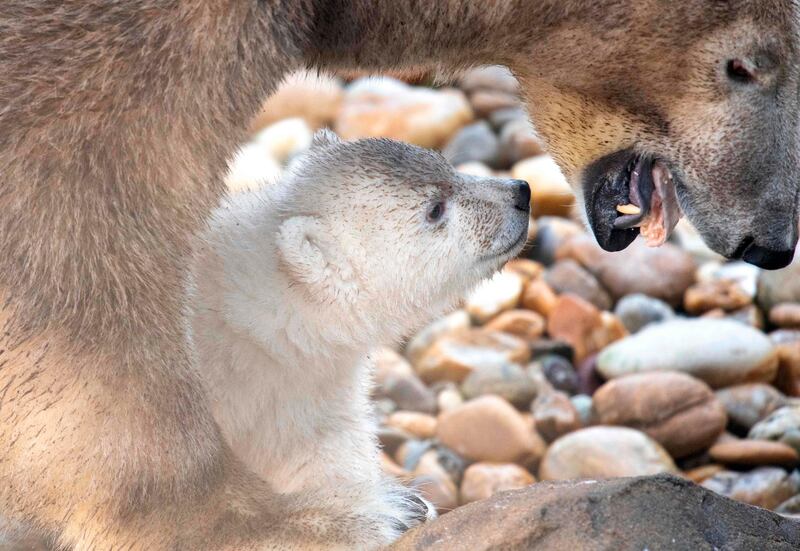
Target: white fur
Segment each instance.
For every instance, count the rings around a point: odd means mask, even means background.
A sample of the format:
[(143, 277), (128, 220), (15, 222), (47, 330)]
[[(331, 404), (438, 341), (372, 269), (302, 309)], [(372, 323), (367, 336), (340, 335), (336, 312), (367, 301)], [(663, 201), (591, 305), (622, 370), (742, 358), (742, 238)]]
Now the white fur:
[[(380, 519), (384, 527), (381, 546), (420, 520), (412, 492), (381, 473), (369, 398), (371, 375), (363, 356), (376, 344), (393, 344), (451, 304), (506, 259), (478, 260), (481, 252), (469, 253), (473, 227), (466, 223), (469, 210), (460, 211), (454, 199), (450, 214), (453, 218), (447, 231), (431, 232), (425, 225), (425, 209), (417, 191), (390, 185), (387, 175), (351, 173), (346, 167), (330, 167), (324, 181), (314, 172), (320, 163), (300, 159), (281, 183), (230, 198), (214, 215), (195, 260), (192, 288), (191, 331), (199, 367), (207, 383), (216, 419), (235, 452), (280, 492), (306, 492), (309, 499)], [(320, 135), (310, 154), (315, 161), (315, 148), (348, 148), (328, 135)], [(359, 151), (350, 155), (378, 154), (390, 144), (376, 140), (376, 151)], [(450, 179), (459, 194), (455, 173), (446, 172), (442, 177)], [(486, 202), (486, 209), (497, 209), (497, 202)], [(469, 208), (476, 208), (472, 194)]]

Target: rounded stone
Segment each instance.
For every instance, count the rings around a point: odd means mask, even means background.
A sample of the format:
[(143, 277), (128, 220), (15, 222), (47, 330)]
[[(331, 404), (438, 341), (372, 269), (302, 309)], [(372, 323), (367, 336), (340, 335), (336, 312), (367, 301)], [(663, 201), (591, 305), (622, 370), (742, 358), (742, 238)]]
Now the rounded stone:
[(406, 432), (417, 438), (424, 439), (432, 438), (435, 434), (437, 421), (435, 416), (422, 413), (409, 411), (397, 411), (388, 416), (386, 421), (386, 425)]
[(572, 258), (580, 263), (595, 276), (616, 301), (627, 295), (640, 293), (662, 300), (674, 307), (682, 304), (685, 291), (695, 280), (696, 264), (689, 254), (675, 245), (667, 243), (658, 248), (647, 247), (642, 239), (638, 239), (622, 252), (610, 253), (602, 250), (593, 239), (586, 235), (573, 238), (565, 242), (556, 254), (560, 258)]
[(599, 424), (620, 425), (634, 427), (646, 433), (662, 445), (674, 457), (684, 457), (708, 448), (725, 429), (727, 421), (725, 410), (708, 385), (686, 374), (673, 372), (655, 372), (630, 375), (612, 380), (600, 387), (592, 397)]
[(781, 392), (771, 385), (763, 383), (753, 383), (749, 384), (738, 385), (718, 390), (716, 395), (725, 408), (730, 422), (734, 428), (748, 430), (776, 410), (786, 405), (788, 399)]
[(545, 274), (545, 280), (558, 294), (570, 293), (578, 296), (591, 303), (601, 310), (610, 310), (612, 305), (611, 298), (608, 293), (600, 284), (595, 277), (573, 260), (567, 259), (555, 263)]
[(747, 465), (792, 465), (797, 463), (800, 456), (794, 448), (782, 443), (763, 440), (730, 440), (715, 444), (709, 450), (709, 455), (712, 459), (721, 463)]
[(554, 215), (568, 217), (573, 208), (574, 196), (572, 189), (558, 166), (552, 158), (546, 155), (541, 155), (520, 161), (512, 167), (511, 172), (513, 178), (527, 181), (531, 188), (531, 203), (533, 216)]
[(470, 401), (457, 408), (440, 414), (437, 427), (437, 437), (445, 445), (466, 458), (477, 461), (510, 462), (524, 464), (536, 461), (544, 453), (545, 445), (541, 438), (536, 434), (518, 411), (506, 401), (499, 397), (490, 395), (480, 397)]
[(460, 333), (441, 337), (422, 355), (415, 367), (422, 380), (428, 383), (439, 381), (461, 382), (478, 367), (493, 365), (504, 365), (510, 363), (526, 363), (530, 356), (530, 350), (525, 341), (505, 333), (475, 329)]
[(776, 410), (764, 419), (755, 424), (748, 433), (748, 438), (756, 440), (769, 440), (787, 443), (791, 445), (800, 452), (800, 411), (800, 406), (786, 406)]
[(542, 394), (536, 398), (531, 406), (531, 410), (537, 432), (548, 442), (552, 442), (563, 435), (581, 428), (581, 416), (565, 393), (551, 391)]
[(343, 139), (350, 140), (368, 137), (387, 137), (429, 148), (441, 147), (463, 126), (473, 121), (474, 115), (465, 95), (459, 90), (436, 90), (420, 87), (412, 87), (391, 78), (370, 78), (356, 80), (347, 88), (335, 125), (335, 130)]
[(549, 448), (540, 465), (539, 478), (543, 480), (559, 480), (581, 478), (602, 478), (644, 476), (667, 472), (677, 472), (677, 468), (668, 453), (656, 442), (642, 432), (624, 427), (597, 426), (583, 429), (570, 433), (556, 440)]
[(517, 489), (533, 484), (536, 480), (528, 471), (518, 465), (507, 463), (497, 463), (479, 462), (473, 464), (466, 469), (461, 486), (461, 503), (464, 504), (486, 499), (499, 492)]
[(516, 309), (501, 313), (485, 325), (486, 330), (498, 331), (514, 335), (527, 341), (536, 341), (543, 335), (545, 328), (545, 319), (539, 314), (529, 310)]
[(466, 377), (461, 386), (462, 393), (468, 399), (490, 394), (500, 396), (512, 404), (520, 408), (527, 408), (536, 396), (538, 388), (534, 380), (527, 376), (526, 371), (518, 364), (510, 363), (490, 364), (478, 366)]
[(773, 509), (800, 491), (800, 475), (796, 472), (790, 476), (784, 469), (776, 467), (761, 467), (745, 473), (722, 471), (704, 481), (702, 486), (726, 497), (752, 505), (768, 509)]
[(519, 303), (523, 288), (523, 278), (516, 273), (508, 271), (497, 272), (491, 279), (484, 282), (470, 294), (466, 302), (466, 310), (478, 324), (484, 324), (502, 312), (516, 308)]
[(772, 381), (776, 374), (778, 361), (774, 346), (764, 334), (743, 324), (726, 320), (708, 319), (674, 320), (650, 326), (638, 333), (613, 344), (601, 352), (598, 357), (598, 370), (607, 380), (635, 373), (649, 371), (682, 371), (704, 381), (714, 388), (718, 388), (746, 382)]
[(737, 282), (723, 279), (718, 279), (697, 283), (686, 290), (684, 297), (684, 307), (687, 312), (694, 315), (699, 315), (718, 308), (730, 312), (743, 308), (752, 303), (752, 298)]
[(614, 312), (621, 322), (630, 333), (636, 333), (648, 325), (653, 323), (657, 323), (674, 318), (675, 314), (671, 307), (663, 301), (641, 294), (632, 294), (624, 297), (617, 303)]

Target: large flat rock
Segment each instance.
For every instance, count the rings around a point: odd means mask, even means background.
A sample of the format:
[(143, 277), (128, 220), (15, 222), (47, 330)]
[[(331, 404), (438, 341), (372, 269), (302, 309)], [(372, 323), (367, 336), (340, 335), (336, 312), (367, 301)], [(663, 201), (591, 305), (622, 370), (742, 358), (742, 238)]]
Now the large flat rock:
[(725, 498), (682, 479), (669, 475), (647, 477), (537, 484), (524, 489), (499, 494), (489, 499), (464, 506), (411, 532), (392, 547), (392, 551), (481, 551), (485, 550), (608, 551), (684, 551), (787, 551), (800, 549), (800, 523), (760, 508), (750, 506)]

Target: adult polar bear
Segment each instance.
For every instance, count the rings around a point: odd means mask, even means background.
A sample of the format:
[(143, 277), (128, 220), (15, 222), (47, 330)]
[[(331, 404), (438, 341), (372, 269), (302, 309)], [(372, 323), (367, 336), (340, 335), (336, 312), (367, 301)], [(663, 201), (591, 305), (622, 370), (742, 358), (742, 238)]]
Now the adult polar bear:
[[(586, 197), (588, 219), (603, 246), (622, 248), (638, 230), (619, 226), (612, 206), (634, 195), (627, 166), (669, 168), (681, 207), (715, 250), (772, 268), (787, 264), (796, 241), (798, 122), (798, 8), (796, 0), (499, 0), (490, 4), (460, 0), (126, 0), (7, 0), (0, 3), (0, 323), (0, 512), (30, 523), (72, 549), (252, 549), (346, 546), (364, 525), (319, 503), (303, 504), (278, 495), (237, 461), (223, 442), (191, 364), (185, 333), (183, 281), (192, 237), (221, 194), (223, 169), (249, 118), (286, 72), (303, 66), (380, 68), (405, 64), (433, 64), (453, 70), (471, 63), (505, 63), (519, 76), (536, 125), (579, 194)], [(669, 184), (647, 177), (635, 186), (670, 206)], [(667, 219), (651, 200), (653, 226)]]

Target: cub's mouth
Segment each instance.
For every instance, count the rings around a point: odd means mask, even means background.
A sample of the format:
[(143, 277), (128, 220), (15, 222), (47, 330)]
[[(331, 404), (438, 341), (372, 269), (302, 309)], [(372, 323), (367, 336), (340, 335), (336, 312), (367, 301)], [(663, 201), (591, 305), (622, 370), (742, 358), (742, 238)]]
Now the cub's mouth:
[(608, 155), (594, 162), (584, 172), (583, 187), (587, 213), (590, 225), (600, 246), (607, 251), (619, 251), (626, 248), (641, 233), (649, 246), (659, 246), (665, 242), (682, 215), (675, 187), (680, 185), (679, 179), (669, 168), (666, 162), (651, 155), (636, 152), (631, 148)]

